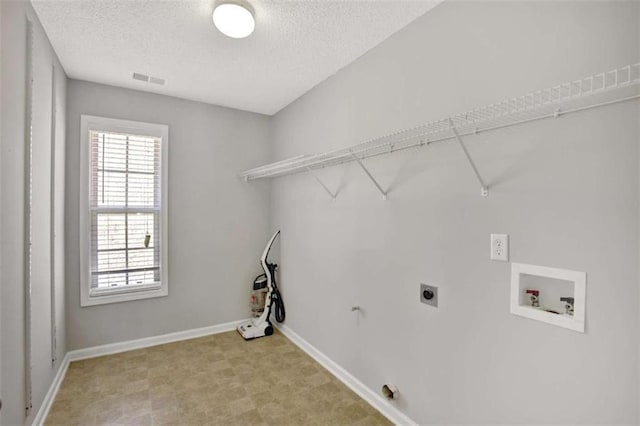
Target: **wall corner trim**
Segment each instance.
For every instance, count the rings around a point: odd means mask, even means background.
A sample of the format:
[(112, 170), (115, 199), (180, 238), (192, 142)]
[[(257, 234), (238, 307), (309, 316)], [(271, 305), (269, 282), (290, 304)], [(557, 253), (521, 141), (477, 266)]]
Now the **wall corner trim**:
[(68, 352), (62, 360), (58, 368), (58, 370), (46, 394), (42, 403), (33, 420), (32, 425), (43, 425), (57, 394), (63, 380), (66, 374), (70, 361)]
[(285, 325), (276, 325), (279, 331), (306, 353), (325, 368), (354, 392), (375, 408), (389, 420), (397, 425), (417, 425), (417, 423), (405, 414), (395, 407), (348, 372), (343, 368)]

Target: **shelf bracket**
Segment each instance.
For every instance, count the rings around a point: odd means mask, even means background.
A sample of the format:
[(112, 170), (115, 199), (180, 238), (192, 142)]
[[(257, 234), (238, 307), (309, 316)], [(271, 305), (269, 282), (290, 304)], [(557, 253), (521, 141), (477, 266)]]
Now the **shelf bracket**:
[(382, 195), (383, 200), (387, 200), (387, 194), (371, 174), (362, 162), (360, 158), (355, 154), (351, 152), (351, 155), (363, 170), (369, 178), (374, 184)]
[(488, 196), (488, 188), (481, 176), (464, 143), (453, 123), (453, 121), (449, 118), (449, 124), (451, 129), (454, 134), (456, 139), (463, 151), (478, 180), (481, 186), (481, 196), (485, 197)]
[(322, 187), (330, 196), (334, 201), (335, 201), (337, 194), (334, 194), (320, 179), (317, 175), (310, 167), (306, 167), (307, 170)]

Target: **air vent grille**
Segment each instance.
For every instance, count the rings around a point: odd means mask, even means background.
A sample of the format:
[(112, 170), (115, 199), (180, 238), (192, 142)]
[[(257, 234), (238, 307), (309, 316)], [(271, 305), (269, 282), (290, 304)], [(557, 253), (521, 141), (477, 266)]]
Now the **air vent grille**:
[(132, 79), (140, 81), (154, 84), (164, 86), (166, 85), (166, 79), (157, 77), (150, 76), (145, 74), (133, 72)]
[(149, 76), (142, 74), (133, 72), (133, 79), (141, 81), (148, 82), (149, 80)]
[(166, 80), (162, 78), (154, 77), (149, 77), (149, 82), (155, 84), (164, 86), (166, 84)]

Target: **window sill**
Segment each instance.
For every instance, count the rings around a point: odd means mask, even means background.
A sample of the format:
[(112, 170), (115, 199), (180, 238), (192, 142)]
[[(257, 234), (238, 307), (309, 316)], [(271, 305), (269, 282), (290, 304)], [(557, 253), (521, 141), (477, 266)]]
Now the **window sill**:
[(112, 294), (106, 294), (95, 296), (82, 295), (81, 302), (81, 307), (91, 306), (123, 302), (168, 296), (168, 289), (165, 283), (161, 288)]

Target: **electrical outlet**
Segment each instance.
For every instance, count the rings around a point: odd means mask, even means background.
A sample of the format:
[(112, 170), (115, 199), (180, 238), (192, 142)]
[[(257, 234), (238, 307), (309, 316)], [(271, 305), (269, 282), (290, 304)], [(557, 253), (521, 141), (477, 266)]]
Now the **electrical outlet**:
[(425, 284), (420, 284), (420, 299), (421, 303), (427, 304), (436, 307), (438, 306), (438, 287), (432, 286)]
[(491, 248), (490, 259), (500, 261), (508, 261), (509, 255), (509, 239), (507, 234), (491, 234)]

